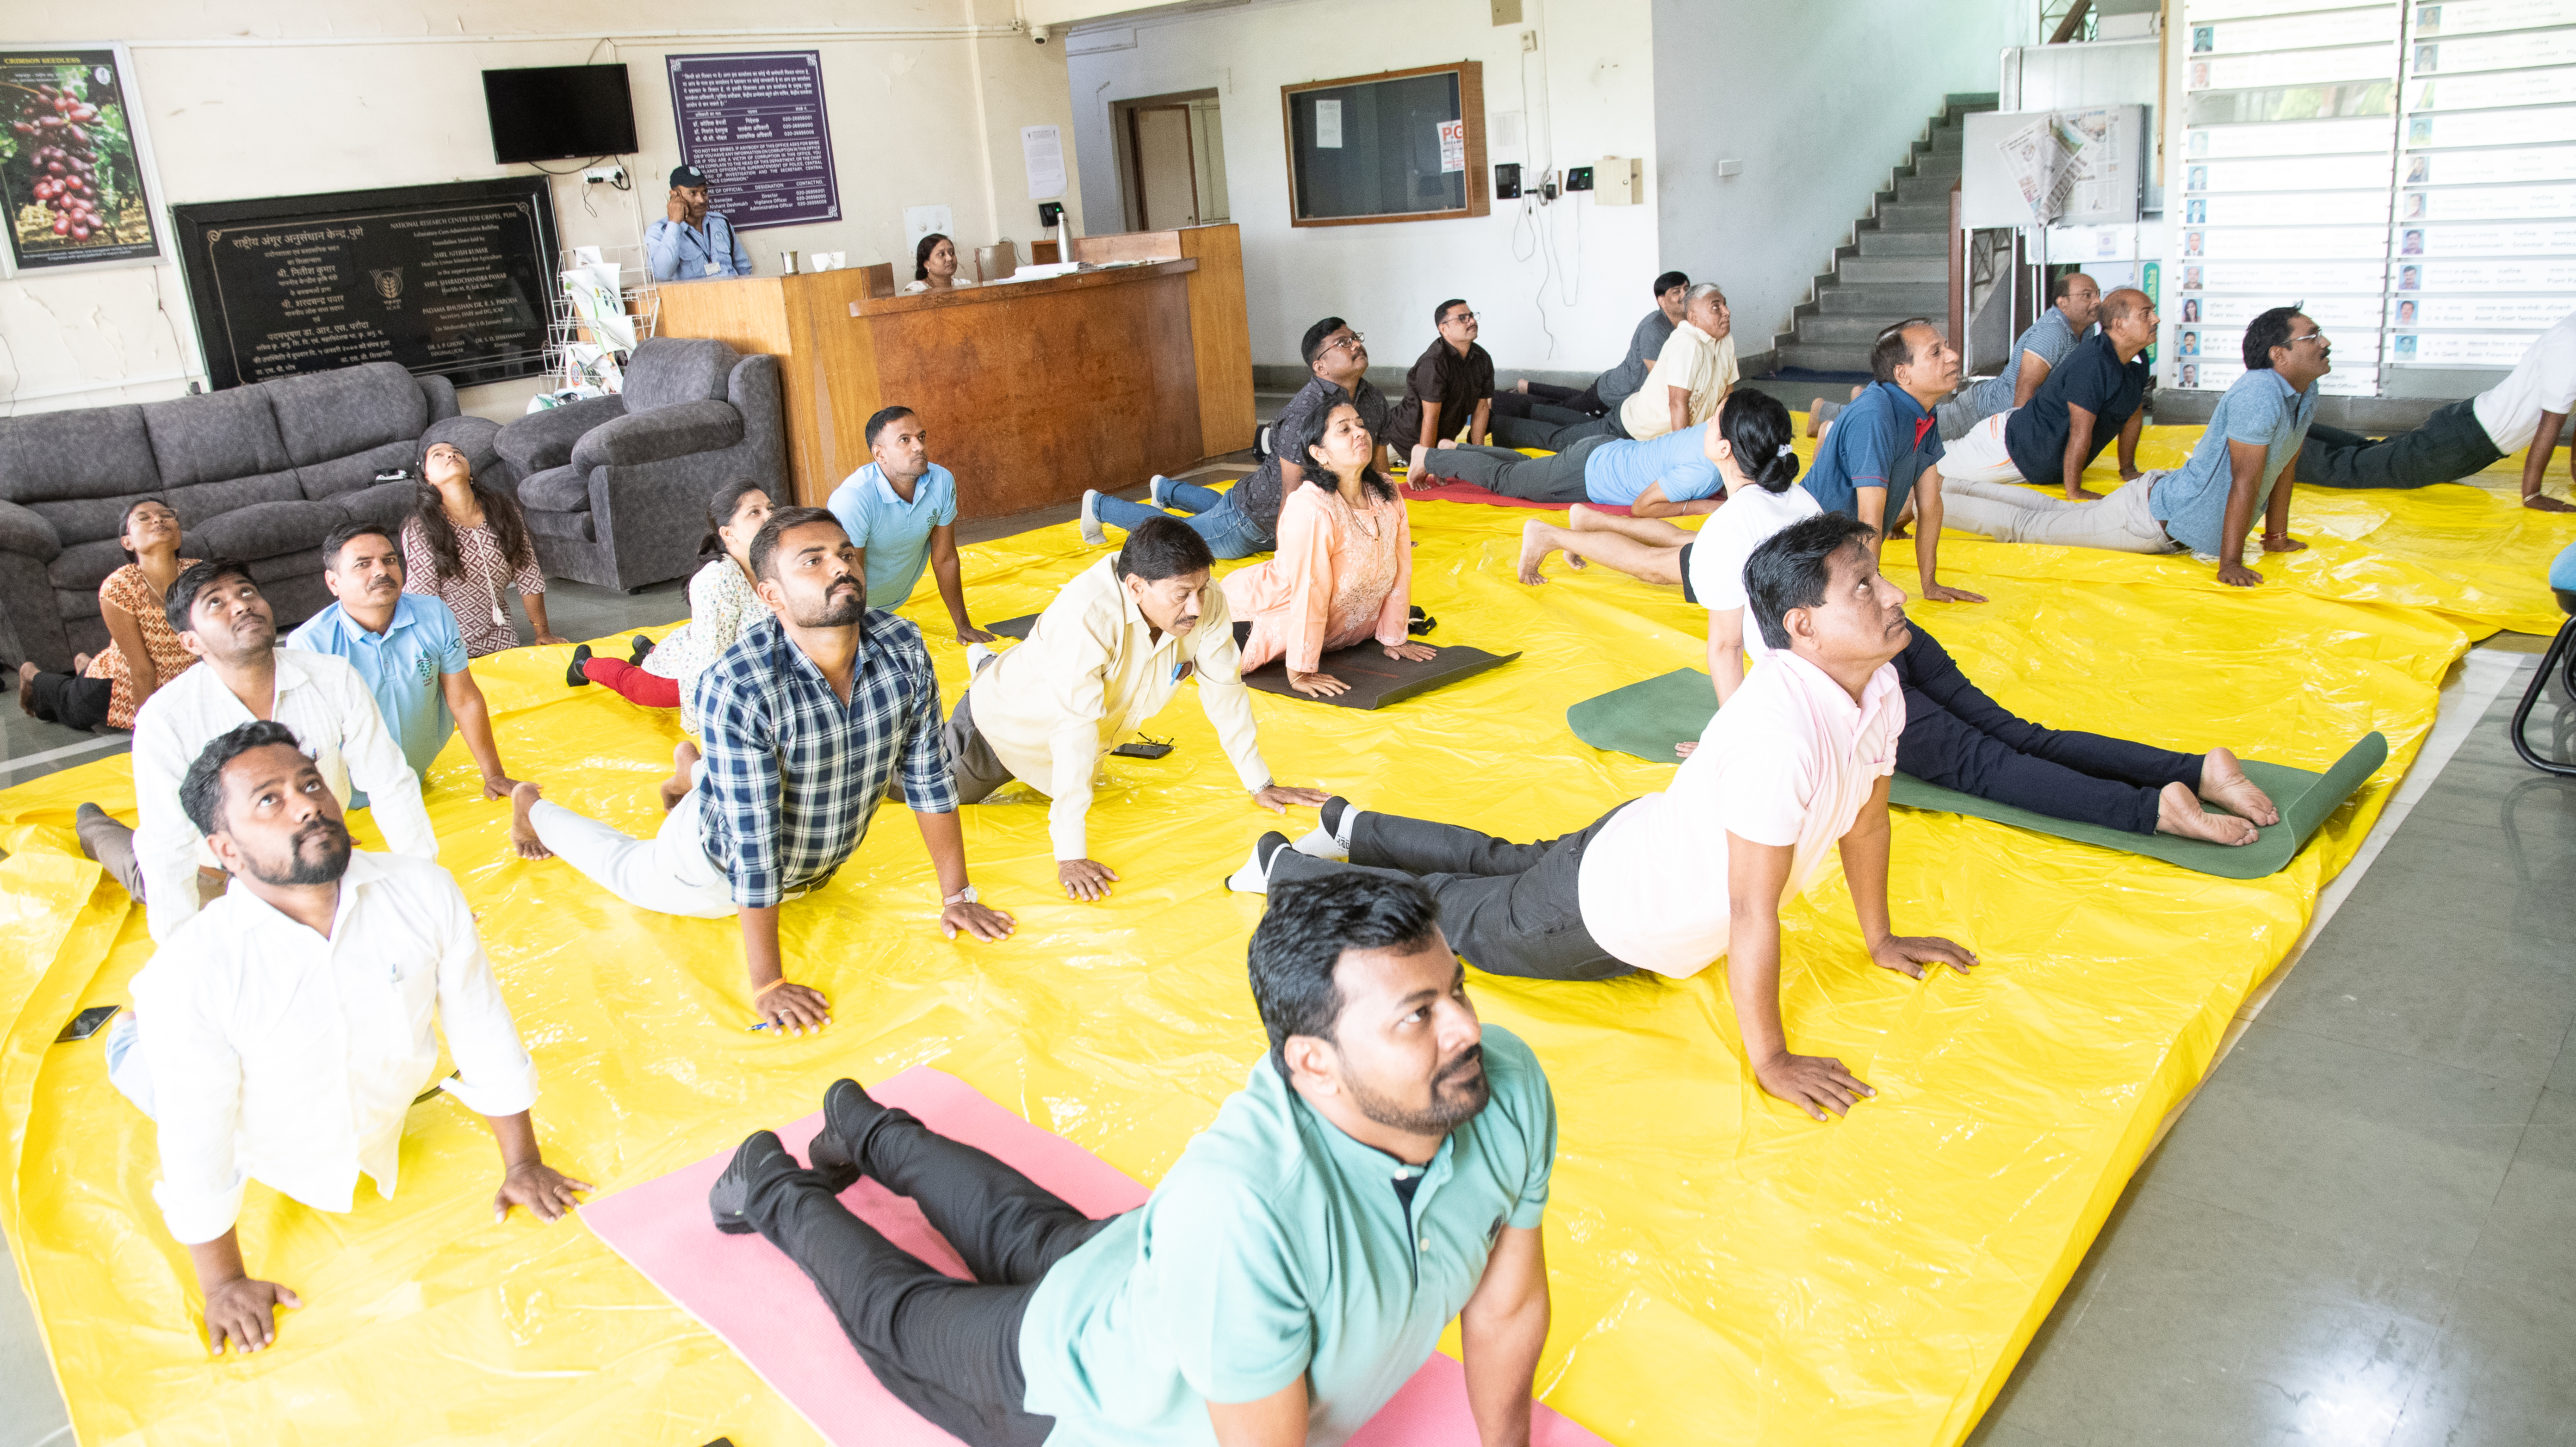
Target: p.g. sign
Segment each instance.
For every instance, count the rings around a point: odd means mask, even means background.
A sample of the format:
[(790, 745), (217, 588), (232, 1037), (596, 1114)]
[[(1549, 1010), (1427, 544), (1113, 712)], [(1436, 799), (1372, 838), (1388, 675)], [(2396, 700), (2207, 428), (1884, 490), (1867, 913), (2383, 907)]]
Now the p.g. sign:
[(1444, 173), (1462, 172), (1466, 169), (1465, 158), (1465, 122), (1461, 119), (1437, 123), (1441, 161), (1440, 169)]

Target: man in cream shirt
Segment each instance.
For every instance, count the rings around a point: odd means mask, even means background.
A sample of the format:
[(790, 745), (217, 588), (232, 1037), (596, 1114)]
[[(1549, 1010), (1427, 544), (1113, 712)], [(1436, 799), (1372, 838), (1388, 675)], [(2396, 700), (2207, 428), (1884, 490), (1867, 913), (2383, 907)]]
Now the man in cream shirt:
[(1699, 283), (1686, 292), (1683, 319), (1668, 339), (1642, 386), (1622, 404), (1616, 416), (1626, 436), (1647, 441), (1711, 419), (1739, 376), (1729, 310), (1721, 290), (1713, 283)]
[(404, 1120), (416, 1094), (438, 1076), (441, 1032), (458, 1071), (445, 1088), (492, 1125), (505, 1173), (493, 1203), (497, 1220), (517, 1205), (548, 1221), (560, 1219), (588, 1187), (544, 1165), (530, 1118), (537, 1080), (457, 883), (429, 861), (354, 850), (334, 792), (285, 723), (259, 719), (224, 731), (190, 760), (175, 795), (238, 886), (176, 930), (132, 984), (136, 1008), (109, 1041), (110, 1080), (157, 1123), (161, 1176), (153, 1191), (172, 1236), (189, 1248), (200, 1281), (210, 1348), (256, 1351), (274, 1340), (274, 1308), (303, 1305), (290, 1287), (248, 1276), (236, 1233), (246, 1180), (255, 1179), (316, 1210), (349, 1212), (362, 1172), (386, 1199), (394, 1196)]
[(1178, 520), (1164, 515), (1141, 522), (1118, 551), (1068, 582), (1039, 618), (1022, 645), (998, 654), (969, 649), (974, 676), (947, 723), (945, 736), (960, 803), (977, 803), (1016, 777), (1051, 797), (1049, 824), (1061, 883), (1073, 899), (1105, 899), (1117, 872), (1088, 857), (1086, 822), (1099, 758), (1164, 707), (1184, 679), (1196, 674), (1201, 702), (1229, 759), (1254, 801), (1275, 812), (1323, 803), (1323, 791), (1276, 785), (1260, 755), (1233, 628), (1221, 590), (1210, 586), (1213, 556), (1206, 542)]

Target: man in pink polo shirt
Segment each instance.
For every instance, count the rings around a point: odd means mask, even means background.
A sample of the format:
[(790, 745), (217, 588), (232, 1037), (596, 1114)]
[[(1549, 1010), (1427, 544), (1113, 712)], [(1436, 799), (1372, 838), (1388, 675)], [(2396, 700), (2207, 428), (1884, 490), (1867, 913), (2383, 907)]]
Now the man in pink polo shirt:
[(1948, 939), (1894, 935), (1886, 896), (1890, 835), (1888, 792), (1906, 707), (1891, 661), (1910, 639), (1902, 591), (1879, 575), (1871, 548), (1874, 530), (1845, 513), (1805, 517), (1761, 544), (1744, 565), (1747, 600), (1772, 654), (1714, 718), (1667, 791), (1627, 802), (1574, 835), (1522, 845), (1456, 826), (1357, 809), (1337, 796), (1322, 806), (1323, 827), (1293, 845), (1280, 833), (1265, 834), (1229, 885), (1245, 891), (1352, 867), (1416, 877), (1434, 893), (1445, 934), (1461, 956), (1491, 973), (1592, 980), (1643, 969), (1681, 979), (1727, 958), (1730, 991), (1760, 1085), (1821, 1120), (1874, 1093), (1834, 1058), (1791, 1054), (1779, 1010), (1780, 906), (1812, 881), (1830, 846), (1838, 850), (1873, 963), (1919, 978), (1928, 964), (1966, 971), (1976, 957)]

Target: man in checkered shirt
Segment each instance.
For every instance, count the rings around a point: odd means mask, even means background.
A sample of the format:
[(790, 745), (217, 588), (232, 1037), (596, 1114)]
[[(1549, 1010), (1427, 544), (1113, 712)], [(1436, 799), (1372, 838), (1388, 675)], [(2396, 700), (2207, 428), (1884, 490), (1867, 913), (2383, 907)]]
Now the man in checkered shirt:
[(774, 616), (755, 623), (699, 677), (695, 702), (706, 742), (704, 757), (684, 741), (661, 791), (666, 818), (655, 837), (642, 841), (541, 799), (536, 783), (522, 783), (514, 794), (514, 839), (539, 839), (560, 858), (631, 905), (657, 912), (740, 920), (755, 1006), (768, 1026), (793, 1035), (828, 1024), (828, 1001), (818, 989), (786, 980), (777, 924), (781, 903), (822, 887), (860, 843), (877, 805), (898, 776), (940, 880), (943, 932), (996, 941), (1015, 928), (1011, 916), (981, 905), (968, 878), (935, 676), (917, 625), (866, 605), (864, 556), (826, 509), (788, 508), (774, 512), (747, 549), (757, 591)]

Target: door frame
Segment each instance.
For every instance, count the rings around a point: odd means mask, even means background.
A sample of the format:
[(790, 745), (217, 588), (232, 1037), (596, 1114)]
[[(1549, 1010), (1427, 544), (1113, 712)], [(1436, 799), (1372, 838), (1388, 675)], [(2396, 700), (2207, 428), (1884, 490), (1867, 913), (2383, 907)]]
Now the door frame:
[[(1219, 90), (1212, 86), (1183, 91), (1110, 101), (1110, 130), (1121, 193), (1121, 227), (1128, 232), (1143, 230), (1144, 205), (1140, 148), (1136, 141), (1134, 113), (1138, 109), (1187, 108), (1194, 102), (1218, 100)], [(1191, 177), (1195, 211), (1203, 210), (1204, 198), (1199, 196), (1195, 158), (1196, 134), (1188, 136), (1193, 158)]]

